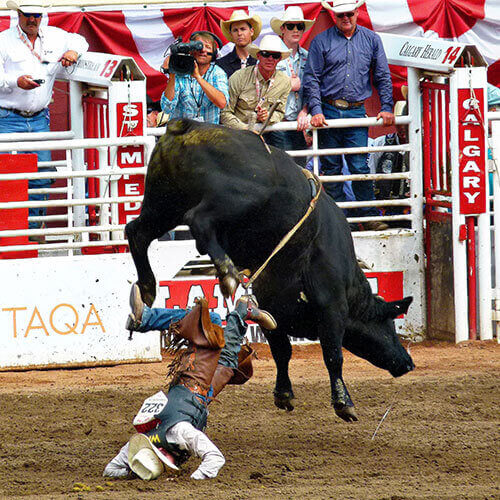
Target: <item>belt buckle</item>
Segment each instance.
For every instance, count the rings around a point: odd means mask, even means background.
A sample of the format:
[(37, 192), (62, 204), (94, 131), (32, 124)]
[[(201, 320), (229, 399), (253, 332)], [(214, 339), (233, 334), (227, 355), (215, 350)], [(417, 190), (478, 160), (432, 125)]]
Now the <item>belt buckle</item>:
[(349, 109), (349, 102), (343, 99), (336, 99), (334, 102), (335, 107), (339, 108), (344, 110)]
[(23, 111), (19, 111), (19, 114), (23, 117), (28, 118), (33, 117), (35, 113)]

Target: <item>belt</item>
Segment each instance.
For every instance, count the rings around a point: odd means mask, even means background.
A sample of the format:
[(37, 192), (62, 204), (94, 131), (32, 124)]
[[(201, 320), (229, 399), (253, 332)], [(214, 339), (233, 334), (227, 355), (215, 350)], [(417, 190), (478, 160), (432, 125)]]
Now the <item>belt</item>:
[(44, 109), (34, 112), (29, 112), (15, 109), (11, 108), (2, 108), (4, 107), (0, 108), (9, 111), (26, 118), (29, 118), (37, 116), (42, 113)]
[(326, 103), (339, 109), (343, 109), (343, 110), (360, 107), (364, 104), (364, 101), (352, 102), (347, 101), (343, 99), (337, 99), (323, 98), (322, 101)]

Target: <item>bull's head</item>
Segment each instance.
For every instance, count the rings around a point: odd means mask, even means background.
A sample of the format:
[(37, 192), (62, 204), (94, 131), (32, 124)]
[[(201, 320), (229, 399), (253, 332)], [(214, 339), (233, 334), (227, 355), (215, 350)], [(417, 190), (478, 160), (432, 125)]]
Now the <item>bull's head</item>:
[(395, 330), (394, 319), (398, 316), (406, 313), (413, 297), (407, 297), (399, 301), (389, 302), (383, 302), (383, 313), (376, 318), (366, 321), (356, 319), (348, 321), (343, 341), (343, 346), (354, 354), (365, 359), (377, 367), (388, 370), (395, 378), (412, 370), (414, 366), (412, 359), (402, 346)]

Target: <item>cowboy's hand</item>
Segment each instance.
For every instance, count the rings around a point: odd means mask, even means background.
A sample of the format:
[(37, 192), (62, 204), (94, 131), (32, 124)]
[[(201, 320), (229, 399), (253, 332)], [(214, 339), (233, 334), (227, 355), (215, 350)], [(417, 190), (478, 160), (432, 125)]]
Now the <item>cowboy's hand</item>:
[(263, 123), (267, 119), (268, 115), (268, 110), (264, 108), (258, 107), (257, 110), (257, 121)]
[(300, 90), (301, 85), (301, 81), (299, 77), (295, 75), (292, 75), (290, 79), (291, 83), (291, 91), (296, 92)]
[(383, 120), (383, 125), (385, 126), (389, 126), (394, 125), (395, 121), (394, 114), (390, 112), (381, 112), (377, 115), (377, 119), (382, 118)]
[(325, 116), (321, 113), (319, 113), (311, 117), (310, 125), (317, 128), (326, 126), (327, 124), (325, 118)]
[(67, 50), (62, 56), (60, 60), (61, 63), (63, 67), (68, 67), (76, 63), (78, 59), (78, 54), (77, 52), (72, 50)]
[(297, 130), (299, 131), (303, 131), (310, 127), (310, 119), (306, 110), (302, 109), (299, 113), (297, 119)]
[(30, 75), (22, 75), (17, 79), (17, 83), (18, 87), (24, 90), (31, 90), (40, 86), (39, 84), (34, 81)]

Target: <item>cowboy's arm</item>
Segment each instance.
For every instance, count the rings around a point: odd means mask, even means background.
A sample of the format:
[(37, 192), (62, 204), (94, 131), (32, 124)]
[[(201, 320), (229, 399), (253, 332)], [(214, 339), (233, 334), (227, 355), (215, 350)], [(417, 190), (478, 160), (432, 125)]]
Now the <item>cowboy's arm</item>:
[(169, 442), (175, 442), (181, 449), (186, 450), (202, 459), (201, 464), (191, 476), (192, 479), (204, 479), (216, 477), (220, 469), (225, 463), (224, 456), (214, 443), (202, 432), (188, 422), (184, 421), (176, 424), (168, 431), (167, 438)]

